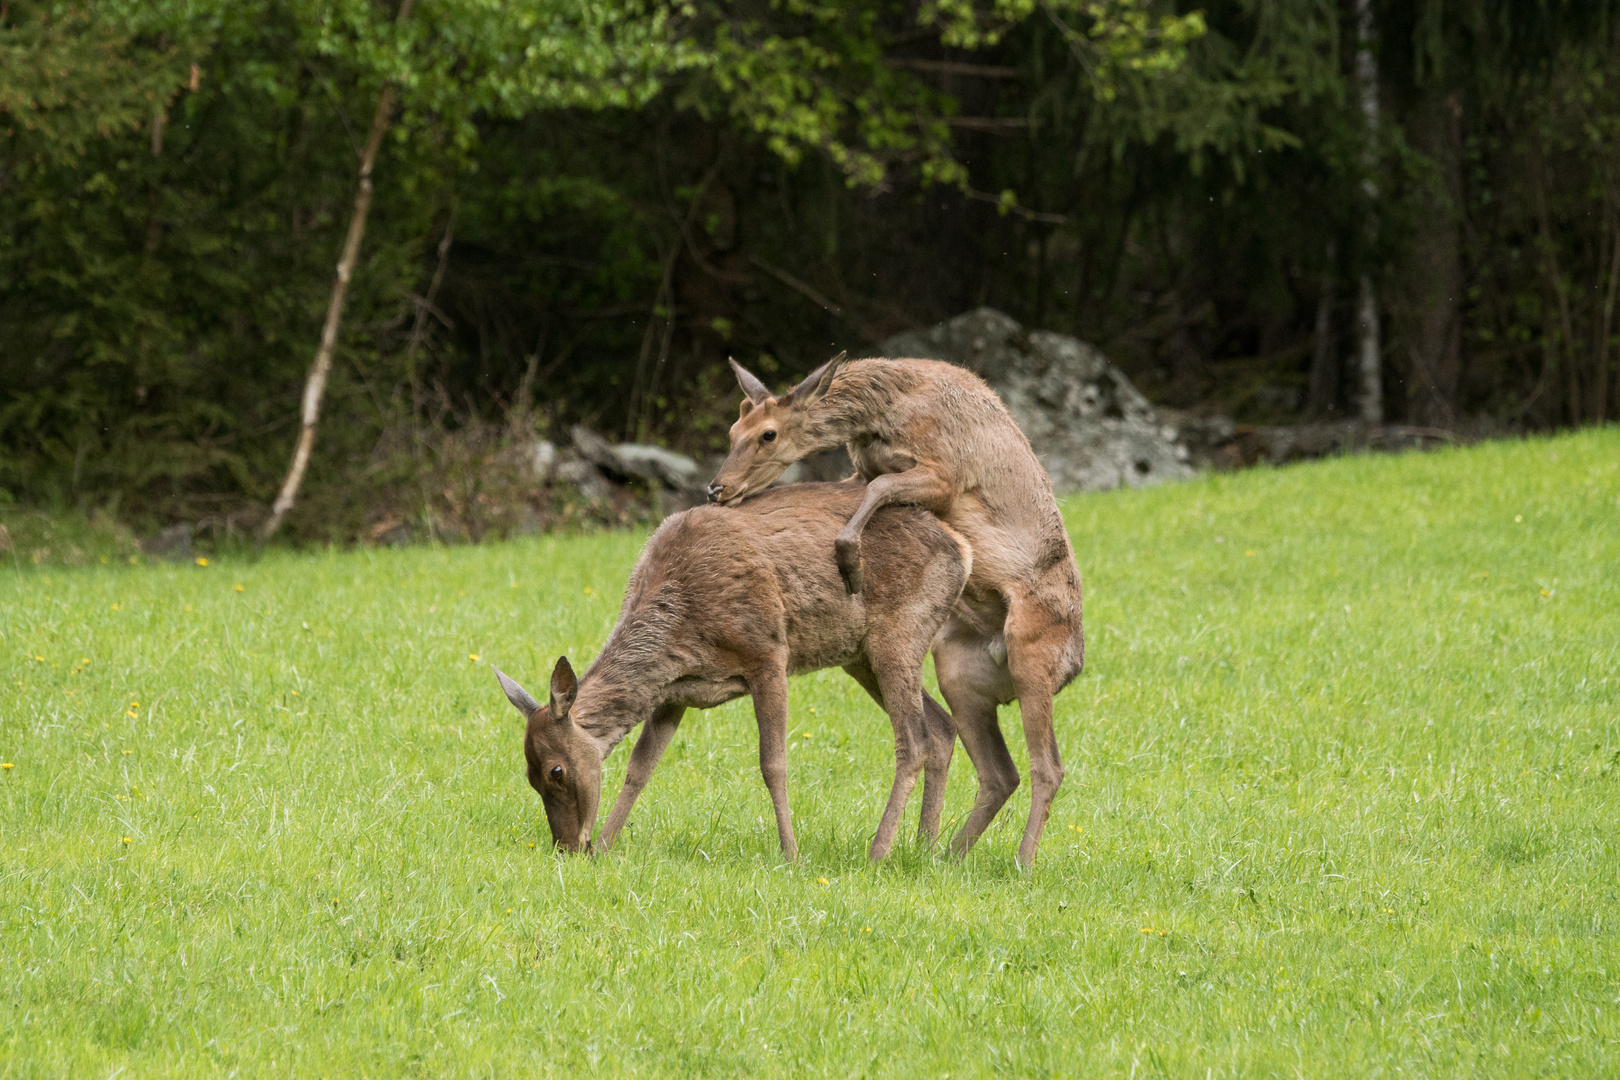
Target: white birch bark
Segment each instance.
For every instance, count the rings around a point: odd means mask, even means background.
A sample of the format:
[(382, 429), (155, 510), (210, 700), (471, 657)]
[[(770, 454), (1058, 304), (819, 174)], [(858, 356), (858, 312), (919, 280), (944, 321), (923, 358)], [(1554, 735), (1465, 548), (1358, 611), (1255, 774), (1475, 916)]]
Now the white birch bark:
[[(336, 272), (319, 346), (307, 378), (302, 404), (302, 423), (291, 466), (268, 518), (261, 530), (261, 538), (267, 540), (278, 530), (286, 515), (294, 505), (310, 460), (322, 399), (331, 368), (348, 286), (357, 261), (373, 191), (371, 175), (377, 154), (391, 118), (394, 87), (390, 81), (382, 87), (370, 133), (362, 154), (355, 204), (344, 248)], [(402, 22), (408, 15), (414, 0), (402, 0), (396, 19)]]
[[(1377, 235), (1377, 218), (1374, 209), (1378, 194), (1375, 173), (1378, 161), (1377, 142), (1379, 127), (1378, 70), (1375, 48), (1375, 24), (1371, 0), (1356, 0), (1357, 32), (1356, 79), (1359, 102), (1365, 124), (1363, 162), (1365, 172), (1364, 187), (1369, 207), (1366, 225), (1369, 241)], [(1370, 273), (1364, 270), (1360, 276), (1357, 312), (1357, 351), (1355, 367), (1359, 378), (1359, 405), (1362, 419), (1370, 423), (1382, 423), (1384, 417), (1382, 395), (1380, 322), (1376, 291)]]

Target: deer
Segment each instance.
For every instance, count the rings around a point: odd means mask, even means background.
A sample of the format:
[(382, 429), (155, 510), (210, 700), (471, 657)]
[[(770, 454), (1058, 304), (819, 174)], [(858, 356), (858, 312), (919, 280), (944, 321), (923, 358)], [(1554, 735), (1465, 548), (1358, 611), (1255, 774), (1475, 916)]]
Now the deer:
[(886, 507), (905, 505), (925, 509), (964, 538), (974, 553), (970, 576), (956, 609), (933, 645), (936, 674), (958, 734), (979, 776), (976, 802), (950, 846), (957, 858), (966, 855), (1021, 782), (997, 721), (997, 707), (1018, 700), (1030, 759), (1031, 807), (1016, 858), (1021, 868), (1030, 868), (1064, 772), (1053, 726), (1053, 700), (1083, 668), (1082, 585), (1049, 478), (1025, 436), (995, 393), (976, 375), (953, 364), (923, 359), (850, 359), (843, 352), (809, 374), (789, 392), (777, 396), (735, 360), (730, 362), (745, 396), (730, 432), (730, 451), (707, 491), (712, 502), (731, 507), (775, 482), (790, 465), (810, 454), (844, 444), (865, 488), (861, 504), (834, 540), (835, 562), (849, 592), (860, 592), (870, 571), (883, 566), (883, 556), (864, 552), (869, 524)]
[[(867, 854), (874, 862), (889, 855), (920, 770), (924, 777), (918, 836), (929, 845), (937, 838), (955, 733), (946, 711), (922, 688), (922, 667), (932, 641), (949, 617), (971, 570), (972, 553), (966, 541), (922, 510), (900, 506), (874, 517), (867, 530), (866, 590), (849, 594), (830, 557), (834, 537), (863, 502), (864, 484), (850, 482), (787, 485), (731, 507), (699, 506), (667, 518), (647, 542), (629, 579), (617, 621), (596, 661), (577, 679), (566, 655), (556, 660), (544, 706), (498, 668), (494, 670), (507, 698), (527, 722), (523, 747), (529, 784), (540, 794), (555, 848), (570, 852), (609, 850), (689, 708), (707, 709), (750, 694), (758, 727), (760, 769), (773, 804), (783, 858), (795, 863), (799, 851), (789, 812), (786, 751), (788, 676), (840, 666), (887, 712), (895, 735), (896, 778)], [(642, 729), (630, 754), (623, 785), (594, 844), (604, 759), (638, 723)]]

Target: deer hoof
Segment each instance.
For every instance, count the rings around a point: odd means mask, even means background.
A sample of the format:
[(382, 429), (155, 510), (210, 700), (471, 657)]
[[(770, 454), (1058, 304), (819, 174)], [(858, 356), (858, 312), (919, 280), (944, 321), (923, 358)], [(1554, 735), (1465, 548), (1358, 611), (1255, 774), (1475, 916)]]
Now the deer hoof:
[(860, 566), (860, 546), (858, 541), (846, 541), (838, 538), (835, 542), (835, 556), (840, 573), (844, 580), (847, 592), (853, 595), (862, 591), (862, 578)]

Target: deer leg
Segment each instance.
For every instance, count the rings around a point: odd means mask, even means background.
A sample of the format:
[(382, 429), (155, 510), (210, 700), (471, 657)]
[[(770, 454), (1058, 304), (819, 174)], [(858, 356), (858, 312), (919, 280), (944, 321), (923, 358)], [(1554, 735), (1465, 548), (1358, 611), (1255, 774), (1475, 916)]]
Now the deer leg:
[(634, 804), (675, 734), (685, 711), (684, 705), (665, 705), (645, 722), (629, 759), (625, 780), (598, 839), (595, 850), (604, 852), (610, 848), (628, 818)]
[(923, 793), (918, 832), (919, 839), (931, 848), (939, 834), (947, 781), (956, 741), (956, 731), (950, 714), (924, 690), (922, 697), (927, 748), (923, 767), (924, 773)]
[(786, 675), (785, 666), (777, 665), (758, 674), (748, 681), (759, 731), (759, 757), (761, 772), (773, 804), (784, 859), (789, 862), (797, 862), (798, 848), (790, 817), (787, 789), (786, 732), (788, 720)]
[(1026, 870), (1032, 865), (1053, 801), (1065, 775), (1053, 726), (1053, 698), (1061, 680), (1064, 657), (1071, 635), (1068, 627), (1035, 598), (1016, 592), (1010, 596), (1006, 632), (1009, 672), (1019, 701), (1030, 764), (1032, 794), (1030, 812), (1018, 854), (1018, 864)]
[(960, 636), (947, 632), (934, 645), (936, 674), (951, 711), (950, 717), (978, 776), (978, 789), (975, 802), (966, 821), (951, 842), (952, 853), (958, 857), (965, 856), (1018, 786), (1020, 779), (998, 724), (997, 706), (1010, 697), (1011, 687), (1005, 671), (991, 660), (986, 639), (976, 635)]
[(864, 661), (844, 668), (889, 715), (895, 736), (896, 772), (890, 795), (877, 830), (869, 848), (869, 860), (881, 861), (892, 849), (904, 810), (924, 764), (924, 744), (926, 740), (921, 702), (922, 691), (915, 679), (882, 678)]
[(880, 474), (868, 483), (862, 503), (835, 539), (835, 557), (849, 594), (861, 592), (860, 550), (862, 533), (873, 514), (886, 505), (899, 504), (917, 505), (936, 514), (943, 514), (949, 507), (954, 493), (946, 479), (933, 468), (919, 465), (902, 472)]

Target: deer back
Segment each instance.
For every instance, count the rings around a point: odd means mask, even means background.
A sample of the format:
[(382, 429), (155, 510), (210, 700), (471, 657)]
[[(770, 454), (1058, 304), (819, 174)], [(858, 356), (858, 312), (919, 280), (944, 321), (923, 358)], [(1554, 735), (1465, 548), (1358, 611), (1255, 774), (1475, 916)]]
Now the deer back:
[(635, 572), (609, 646), (634, 650), (633, 641), (656, 629), (666, 652), (695, 665), (748, 667), (783, 662), (792, 673), (845, 664), (865, 653), (869, 632), (933, 634), (960, 593), (972, 558), (966, 544), (922, 509), (895, 506), (879, 513), (868, 529), (870, 584), (864, 596), (848, 594), (832, 556), (834, 538), (862, 501), (864, 484), (795, 483), (727, 507), (698, 507), (668, 519), (649, 542)]

